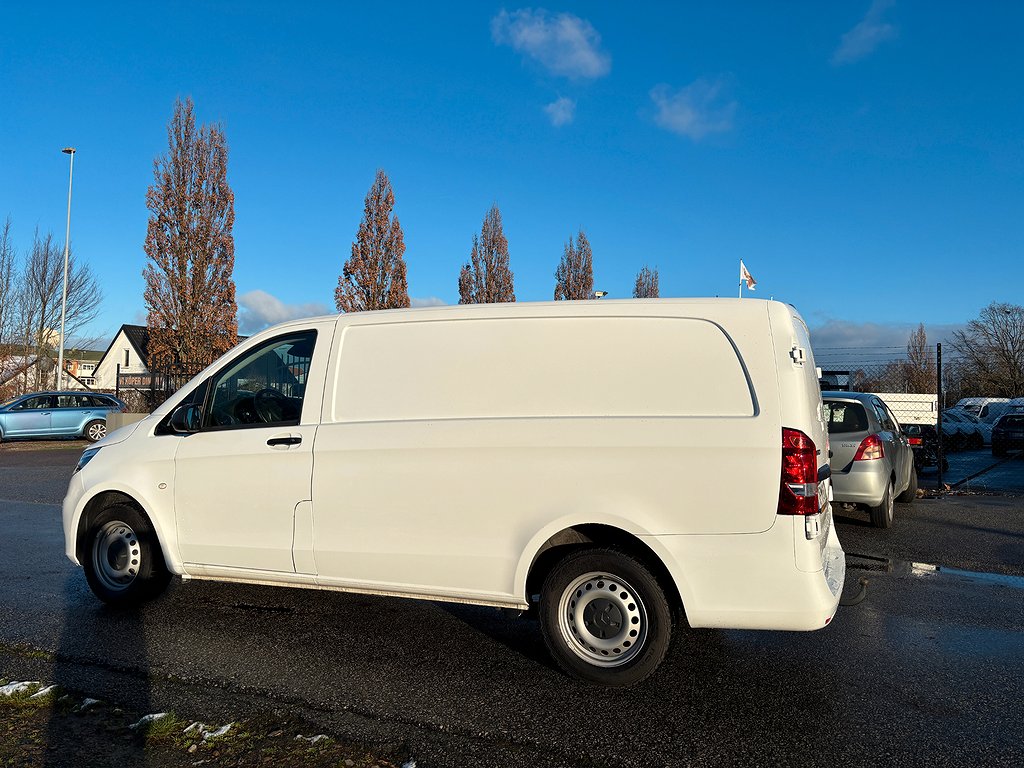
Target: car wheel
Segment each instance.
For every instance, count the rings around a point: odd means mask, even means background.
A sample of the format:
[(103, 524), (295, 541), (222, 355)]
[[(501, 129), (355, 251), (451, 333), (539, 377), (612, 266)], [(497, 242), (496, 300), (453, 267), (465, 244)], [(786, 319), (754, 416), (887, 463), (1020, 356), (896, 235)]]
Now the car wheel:
[(625, 686), (637, 683), (649, 676), (663, 660), (669, 646), (672, 628), (672, 615), (664, 591), (650, 571), (639, 561), (619, 551), (610, 549), (587, 549), (568, 555), (549, 573), (542, 588), (540, 611), (542, 633), (552, 657), (565, 672), (579, 680), (612, 686)]
[(95, 443), (106, 436), (106, 425), (104, 420), (94, 420), (87, 423), (83, 430), (83, 436), (90, 442)]
[(154, 530), (148, 519), (133, 506), (122, 504), (106, 508), (93, 519), (85, 532), (81, 559), (90, 588), (102, 601), (116, 605), (133, 605), (156, 596), (166, 587), (170, 577)]
[(897, 497), (897, 501), (901, 503), (912, 503), (916, 498), (918, 486), (918, 479), (916, 470), (916, 466), (912, 464), (911, 471), (910, 480), (907, 488)]
[(872, 525), (878, 528), (888, 528), (892, 525), (894, 516), (893, 487), (891, 482), (887, 486), (880, 504), (876, 507), (871, 507), (870, 512)]

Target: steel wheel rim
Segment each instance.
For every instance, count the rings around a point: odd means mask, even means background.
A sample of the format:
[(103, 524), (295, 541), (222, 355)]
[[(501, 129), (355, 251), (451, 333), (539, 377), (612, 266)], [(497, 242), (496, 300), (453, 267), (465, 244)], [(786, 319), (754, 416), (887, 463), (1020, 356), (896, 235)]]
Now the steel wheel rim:
[(645, 645), (649, 627), (645, 605), (631, 585), (617, 576), (603, 572), (589, 572), (572, 581), (563, 591), (558, 604), (560, 630), (565, 643), (575, 655), (590, 664), (603, 667), (617, 667), (632, 661)]
[(97, 423), (88, 427), (88, 437), (95, 442), (106, 436), (106, 429), (105, 424)]
[(130, 587), (137, 577), (141, 561), (141, 549), (137, 536), (129, 525), (121, 521), (109, 521), (94, 536), (92, 551), (93, 571), (103, 586), (112, 591), (122, 591)]

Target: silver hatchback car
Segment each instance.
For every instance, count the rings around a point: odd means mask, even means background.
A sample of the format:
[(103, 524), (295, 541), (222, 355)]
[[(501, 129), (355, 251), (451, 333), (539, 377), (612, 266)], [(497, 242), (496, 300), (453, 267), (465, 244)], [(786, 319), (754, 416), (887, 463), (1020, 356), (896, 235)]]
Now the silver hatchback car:
[(886, 404), (878, 396), (868, 393), (825, 391), (822, 395), (829, 433), (834, 501), (839, 504), (868, 508), (873, 526), (884, 528), (891, 526), (894, 518), (894, 501), (909, 503), (916, 498), (917, 476), (912, 449), (898, 422)]

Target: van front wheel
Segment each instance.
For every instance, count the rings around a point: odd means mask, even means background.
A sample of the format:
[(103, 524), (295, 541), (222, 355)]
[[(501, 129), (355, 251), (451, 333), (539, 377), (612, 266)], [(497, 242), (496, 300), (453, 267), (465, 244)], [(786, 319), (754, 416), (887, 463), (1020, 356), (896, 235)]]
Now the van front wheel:
[(643, 564), (626, 554), (610, 549), (591, 549), (576, 552), (563, 559), (546, 578), (541, 595), (541, 625), (544, 638), (552, 657), (561, 668), (572, 676), (584, 681), (613, 686), (627, 686), (639, 682), (651, 674), (664, 658), (670, 643), (672, 624), (670, 609), (663, 590), (657, 580)]
[(85, 540), (81, 560), (89, 586), (99, 599), (110, 604), (124, 606), (137, 604), (162, 592), (170, 578), (154, 529), (147, 518), (134, 507), (125, 503), (106, 508), (93, 519), (85, 533)]

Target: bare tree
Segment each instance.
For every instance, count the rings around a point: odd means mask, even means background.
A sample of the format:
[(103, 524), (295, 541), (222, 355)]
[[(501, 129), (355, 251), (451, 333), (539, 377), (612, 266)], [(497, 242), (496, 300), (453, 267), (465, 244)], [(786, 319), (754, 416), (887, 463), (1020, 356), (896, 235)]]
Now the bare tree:
[[(22, 348), (26, 357), (34, 356), (44, 362), (33, 367), (34, 380), (26, 383), (37, 388), (50, 385), (52, 372), (54, 385), (56, 380), (56, 371), (50, 363), (56, 361), (58, 354), (63, 287), (64, 249), (49, 232), (42, 238), (37, 231), (25, 261), (21, 282), (22, 286), (16, 315), (17, 333), (22, 339)], [(69, 251), (67, 295), (65, 314), (65, 338), (73, 337), (97, 316), (102, 295), (88, 265), (79, 263), (73, 252)]]
[(497, 206), (493, 205), (484, 218), (479, 238), (474, 234), (470, 262), (462, 267), (459, 277), (460, 304), (515, 302), (513, 274), (509, 266), (508, 242), (503, 231), (501, 215)]
[(657, 267), (652, 271), (646, 264), (637, 275), (633, 292), (633, 298), (659, 298), (659, 275)]
[(919, 324), (918, 328), (911, 333), (907, 345), (907, 360), (903, 367), (907, 393), (935, 393), (937, 389), (937, 371), (934, 350), (928, 346), (926, 331), (923, 324)]
[(977, 395), (1011, 397), (1024, 396), (1024, 307), (1007, 303), (993, 302), (982, 310), (978, 318), (970, 321), (963, 331), (954, 331), (952, 345), (958, 354), (963, 377), (973, 383)]
[(389, 179), (383, 169), (378, 171), (364, 202), (364, 214), (351, 250), (351, 256), (344, 264), (335, 293), (336, 308), (342, 312), (349, 312), (409, 307), (410, 303), (407, 287), (404, 237), (398, 218), (393, 215), (394, 195)]
[(148, 315), (150, 365), (158, 367), (177, 365), (192, 367), (207, 364), (237, 344), (237, 308), (233, 276), (234, 256), (234, 196), (227, 180), (228, 146), (220, 125), (196, 125), (193, 100), (176, 101), (168, 129), (168, 153), (154, 160), (154, 184), (147, 189), (146, 202), (150, 214), (144, 248), (148, 259), (143, 274), (146, 283), (144, 299)]
[(595, 298), (593, 288), (593, 268), (591, 247), (582, 228), (578, 233), (575, 244), (571, 236), (565, 246), (563, 256), (555, 272), (556, 284), (554, 295), (554, 300), (582, 300)]

